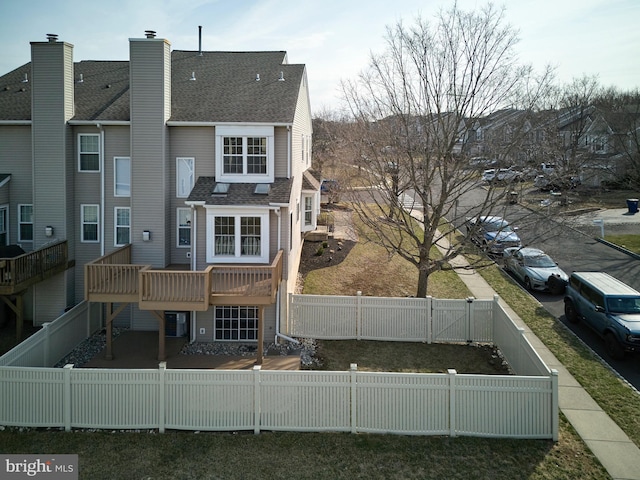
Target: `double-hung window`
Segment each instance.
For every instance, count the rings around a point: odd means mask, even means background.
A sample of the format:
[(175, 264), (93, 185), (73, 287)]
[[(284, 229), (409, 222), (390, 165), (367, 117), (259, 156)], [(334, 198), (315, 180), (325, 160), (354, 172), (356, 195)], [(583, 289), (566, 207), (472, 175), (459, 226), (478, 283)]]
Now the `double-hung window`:
[(81, 241), (86, 242), (95, 243), (99, 241), (99, 205), (81, 205)]
[(78, 170), (81, 172), (100, 172), (100, 136), (97, 134), (78, 134)]
[(313, 227), (313, 196), (304, 196), (304, 227)]
[(131, 191), (131, 161), (129, 157), (114, 157), (114, 196), (119, 197), (130, 197)]
[(130, 219), (131, 211), (130, 207), (115, 207), (115, 215), (114, 213), (115, 220), (114, 224), (115, 228), (115, 246), (122, 246), (130, 243), (131, 217)]
[(248, 174), (267, 175), (267, 137), (223, 137), (223, 174)]
[(189, 247), (191, 244), (191, 208), (177, 208), (177, 247)]
[(266, 126), (241, 127), (237, 126), (218, 126), (216, 130), (216, 176), (218, 181), (232, 182), (244, 182), (267, 183), (274, 182), (274, 128)]
[(18, 222), (19, 226), (18, 231), (18, 242), (33, 242), (33, 205), (27, 204), (22, 204), (18, 206)]
[(231, 211), (227, 212), (208, 212), (207, 219), (207, 262), (214, 263), (267, 263), (269, 258), (268, 231), (269, 233), (268, 213), (252, 214), (247, 214)]

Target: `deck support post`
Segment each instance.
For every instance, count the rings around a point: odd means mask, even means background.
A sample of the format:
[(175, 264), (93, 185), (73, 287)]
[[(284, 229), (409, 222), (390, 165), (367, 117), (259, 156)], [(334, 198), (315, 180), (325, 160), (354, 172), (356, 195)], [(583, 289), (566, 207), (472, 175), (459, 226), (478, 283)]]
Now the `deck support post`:
[(109, 360), (113, 360), (113, 350), (112, 352), (113, 337), (112, 333), (113, 331), (113, 321), (118, 314), (129, 304), (126, 303), (119, 305), (117, 309), (113, 310), (113, 303), (107, 301), (106, 306), (107, 313), (106, 326), (106, 348), (105, 359)]
[(16, 317), (16, 343), (21, 343), (23, 335), (24, 319), (24, 315), (23, 296), (26, 291), (20, 291), (16, 296), (15, 301), (15, 305), (12, 301), (10, 295), (1, 295), (0, 297), (11, 309), (14, 313)]
[(258, 344), (256, 365), (262, 365), (263, 361), (264, 347), (263, 343), (264, 341), (264, 307), (259, 305), (258, 310)]
[(151, 312), (158, 318), (159, 322), (158, 357), (158, 361), (166, 361), (165, 336), (166, 322), (165, 317), (163, 311), (155, 311), (155, 310)]

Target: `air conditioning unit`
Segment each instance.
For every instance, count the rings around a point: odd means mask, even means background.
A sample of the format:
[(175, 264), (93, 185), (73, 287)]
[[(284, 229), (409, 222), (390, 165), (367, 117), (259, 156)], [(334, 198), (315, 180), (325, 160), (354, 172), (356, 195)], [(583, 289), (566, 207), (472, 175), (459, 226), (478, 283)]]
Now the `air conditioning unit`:
[(187, 323), (186, 325), (187, 313), (185, 312), (165, 312), (165, 335), (171, 337), (182, 337), (186, 335), (187, 331)]

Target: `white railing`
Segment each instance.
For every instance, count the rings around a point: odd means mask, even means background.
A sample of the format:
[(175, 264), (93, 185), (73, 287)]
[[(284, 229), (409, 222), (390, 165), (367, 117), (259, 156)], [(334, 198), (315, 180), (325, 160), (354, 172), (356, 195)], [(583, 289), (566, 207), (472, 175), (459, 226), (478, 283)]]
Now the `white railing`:
[(59, 317), (53, 322), (43, 324), (41, 329), (8, 352), (0, 357), (0, 366), (47, 367), (53, 366), (78, 345), (102, 327), (102, 308), (100, 303), (88, 303), (83, 301)]
[(39, 427), (118, 429), (169, 429), (211, 431), (321, 431), (368, 432), (402, 434), (557, 439), (557, 375), (530, 377), (473, 375), (459, 375), (452, 369), (446, 374), (422, 374), (359, 372), (354, 364), (348, 372), (298, 371), (261, 371), (259, 366), (250, 371), (165, 369), (164, 362), (159, 369), (133, 370), (75, 369), (69, 365), (62, 369), (14, 367), (0, 367), (0, 424)]

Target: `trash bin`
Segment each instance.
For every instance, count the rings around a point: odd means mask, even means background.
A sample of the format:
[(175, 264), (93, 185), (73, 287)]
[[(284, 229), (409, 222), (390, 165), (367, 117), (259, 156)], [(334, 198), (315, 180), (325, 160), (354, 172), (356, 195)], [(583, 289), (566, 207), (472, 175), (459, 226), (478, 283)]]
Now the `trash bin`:
[(639, 200), (637, 199), (627, 199), (627, 201), (628, 213), (633, 214), (637, 213), (638, 212), (638, 208)]

